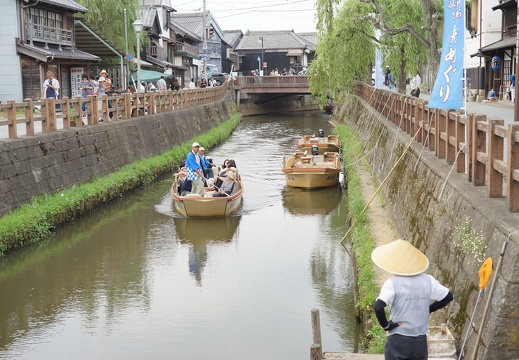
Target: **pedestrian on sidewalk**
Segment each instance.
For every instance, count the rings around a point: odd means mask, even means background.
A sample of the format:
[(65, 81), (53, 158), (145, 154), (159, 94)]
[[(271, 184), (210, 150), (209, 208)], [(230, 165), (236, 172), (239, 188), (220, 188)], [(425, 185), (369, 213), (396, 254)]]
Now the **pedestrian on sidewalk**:
[[(387, 337), (384, 350), (385, 360), (409, 359), (418, 360), (428, 360), (427, 339), (429, 314), (444, 307), (453, 300), (453, 296), (449, 289), (439, 283), (434, 277), (422, 273), (428, 268), (429, 262), (426, 256), (406, 240), (400, 239), (384, 245), (378, 246), (371, 254), (372, 260), (378, 267), (387, 272), (394, 274), (383, 285), (374, 306), (374, 310), (380, 325), (387, 333)], [(386, 306), (390, 306), (390, 320), (388, 321), (384, 310)]]
[(51, 71), (47, 71), (47, 75), (46, 73), (47, 78), (44, 82), (42, 87), (41, 98), (42, 99), (48, 98), (52, 98), (57, 99), (59, 94), (59, 88), (60, 88), (58, 80), (54, 78), (54, 73)]
[[(100, 78), (104, 78), (103, 82), (99, 81), (104, 90), (104, 93), (109, 97), (111, 97), (112, 93), (112, 83), (110, 79), (109, 80), (107, 72), (106, 70), (102, 70), (100, 74)], [(112, 100), (108, 100), (108, 107), (112, 109)], [(109, 116), (111, 120), (113, 116), (113, 112), (109, 112)]]

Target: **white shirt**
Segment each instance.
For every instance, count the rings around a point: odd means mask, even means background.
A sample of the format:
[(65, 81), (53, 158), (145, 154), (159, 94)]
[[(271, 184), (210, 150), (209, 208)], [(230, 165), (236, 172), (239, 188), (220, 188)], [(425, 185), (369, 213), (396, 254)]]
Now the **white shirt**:
[(431, 300), (439, 301), (445, 298), (449, 294), (449, 289), (440, 284), (432, 275), (420, 274), (415, 276), (393, 276), (387, 280), (383, 285), (378, 299), (384, 301), (390, 308), (390, 317), (393, 322), (403, 322), (403, 325), (397, 327), (388, 332), (388, 336), (395, 334), (400, 334), (406, 336), (414, 336), (425, 335), (428, 331), (429, 307)]

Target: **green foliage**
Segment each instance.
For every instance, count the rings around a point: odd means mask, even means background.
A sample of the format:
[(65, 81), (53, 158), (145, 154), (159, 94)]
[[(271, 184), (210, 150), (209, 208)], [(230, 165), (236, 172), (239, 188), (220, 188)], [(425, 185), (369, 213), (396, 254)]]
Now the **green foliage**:
[(336, 14), (333, 18), (333, 0), (318, 0), (318, 43), (316, 51), (316, 56), (311, 65), (310, 88), (315, 97), (317, 102), (321, 107), (327, 104), (329, 99), (337, 99), (341, 92), (351, 90), (357, 78), (366, 78), (368, 71), (368, 65), (374, 61), (375, 50), (374, 37), (374, 29), (368, 22), (355, 20), (361, 15), (369, 12), (371, 6), (357, 0), (344, 2), (340, 9), (335, 10)]
[[(360, 178), (355, 171), (348, 171), (348, 194), (350, 214), (352, 218), (352, 222), (356, 223), (355, 227), (352, 232), (350, 240), (352, 244), (356, 260), (357, 283), (359, 291), (359, 302), (357, 306), (365, 323), (378, 324), (376, 317), (373, 310), (373, 306), (379, 291), (379, 287), (375, 281), (374, 265), (371, 259), (371, 253), (376, 246), (376, 242), (370, 230), (369, 217), (365, 214), (360, 214), (365, 205), (362, 195), (362, 186)], [(340, 136), (343, 147), (343, 159), (346, 164), (352, 164), (358, 159), (363, 147), (356, 137), (351, 129), (345, 125), (339, 125), (333, 131)], [(366, 338), (364, 342), (365, 351), (372, 353), (379, 353), (383, 352), (383, 346), (385, 339), (385, 333), (379, 326), (375, 326), (367, 331)], [(359, 166), (369, 167), (365, 158)]]
[[(126, 25), (128, 37), (128, 48), (130, 52), (135, 51), (137, 40), (132, 25), (138, 16), (138, 11), (141, 7), (141, 0), (118, 0), (114, 1), (104, 0), (75, 0), (79, 3), (89, 9), (89, 12), (83, 15), (87, 23), (92, 26), (95, 31), (106, 41), (114, 45), (116, 49), (124, 53), (126, 47), (124, 15), (124, 9), (127, 9), (127, 23)], [(140, 38), (145, 40), (146, 36), (144, 32)]]
[(325, 106), (330, 101), (338, 100), (342, 92), (351, 90), (356, 80), (371, 81), (370, 69), (375, 59), (375, 48), (381, 49), (384, 54), (384, 65), (389, 65), (393, 74), (399, 81), (399, 91), (405, 91), (405, 78), (416, 75), (417, 71), (425, 69), (427, 74), (422, 80), (429, 80), (436, 73), (439, 60), (438, 48), (440, 35), (438, 31), (443, 15), (443, 0), (403, 0), (399, 1), (389, 0), (350, 0), (346, 1), (330, 0), (317, 0), (317, 14), (318, 43), (315, 58), (311, 66), (310, 88), (320, 106)]
[(73, 187), (53, 195), (44, 195), (36, 197), (29, 203), (19, 209), (0, 218), (0, 256), (10, 250), (43, 240), (50, 236), (54, 228), (60, 224), (73, 220), (78, 216), (91, 210), (96, 206), (121, 196), (136, 187), (149, 184), (162, 174), (175, 168), (180, 161), (191, 148), (191, 142), (196, 141), (204, 144), (208, 149), (224, 141), (233, 131), (241, 121), (241, 114), (234, 114), (228, 121), (206, 133), (201, 135), (162, 154), (145, 159), (137, 161), (124, 167), (119, 171), (100, 178), (96, 178), (90, 183)]

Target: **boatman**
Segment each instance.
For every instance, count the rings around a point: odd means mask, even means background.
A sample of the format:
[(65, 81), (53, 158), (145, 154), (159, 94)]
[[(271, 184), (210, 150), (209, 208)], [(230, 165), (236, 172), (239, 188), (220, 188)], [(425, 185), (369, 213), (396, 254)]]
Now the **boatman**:
[(192, 151), (187, 155), (186, 160), (187, 180), (190, 180), (192, 182), (192, 186), (191, 193), (194, 193), (203, 196), (204, 185), (203, 180), (203, 170), (201, 164), (202, 160), (199, 153), (198, 153), (200, 146), (196, 141), (192, 145)]
[[(374, 310), (380, 325), (387, 333), (387, 337), (384, 350), (385, 360), (407, 359), (412, 360), (428, 360), (428, 354), (426, 334), (428, 330), (429, 314), (444, 307), (453, 300), (453, 296), (449, 289), (442, 285), (433, 277), (422, 273), (428, 268), (429, 262), (426, 256), (407, 241), (401, 239), (378, 247), (371, 254), (372, 260), (379, 268), (394, 275), (384, 283), (374, 306)], [(390, 319), (388, 322), (384, 310), (385, 306), (390, 306)]]

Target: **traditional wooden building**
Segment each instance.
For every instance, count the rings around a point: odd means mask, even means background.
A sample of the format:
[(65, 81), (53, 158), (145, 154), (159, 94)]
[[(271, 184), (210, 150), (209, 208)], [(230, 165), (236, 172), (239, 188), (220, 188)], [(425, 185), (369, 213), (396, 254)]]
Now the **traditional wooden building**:
[(21, 101), (27, 97), (36, 100), (40, 98), (42, 84), (46, 76), (46, 71), (53, 71), (60, 84), (60, 96), (72, 96), (72, 89), (75, 80), (74, 73), (76, 69), (86, 67), (101, 60), (98, 56), (78, 49), (75, 44), (74, 19), (74, 14), (87, 12), (88, 9), (72, 0), (18, 0), (14, 1), (4, 1), (0, 7), (0, 33), (3, 38), (1, 42), (0, 60), (3, 64), (0, 68), (0, 81), (4, 84), (10, 84), (6, 87), (0, 87), (0, 98)]

